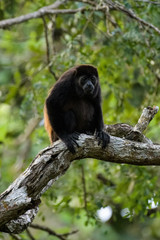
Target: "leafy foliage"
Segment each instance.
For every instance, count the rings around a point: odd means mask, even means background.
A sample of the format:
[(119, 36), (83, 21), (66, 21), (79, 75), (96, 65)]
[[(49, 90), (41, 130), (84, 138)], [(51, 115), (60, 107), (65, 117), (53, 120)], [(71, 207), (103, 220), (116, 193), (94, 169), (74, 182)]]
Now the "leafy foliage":
[[(87, 11), (81, 13), (51, 16), (46, 17), (50, 47), (50, 59), (55, 76), (59, 76), (67, 69), (77, 64), (89, 63), (98, 67), (102, 91), (102, 101), (104, 121), (108, 124), (123, 122), (135, 125), (143, 107), (157, 105), (160, 101), (160, 70), (159, 66), (160, 54), (160, 36), (152, 30), (144, 27), (136, 21), (117, 11), (109, 12), (116, 23), (113, 27), (110, 21), (106, 26), (106, 17), (104, 13), (97, 11), (93, 12)], [(41, 209), (37, 222), (44, 221), (44, 225), (52, 221), (49, 225), (60, 232), (76, 228), (80, 229), (79, 233), (70, 238), (75, 239), (122, 239), (159, 239), (159, 211), (148, 216), (153, 203), (157, 206), (159, 202), (159, 189), (160, 173), (159, 168), (122, 165), (101, 162), (87, 159), (75, 162), (70, 169), (43, 197), (44, 204)], [(55, 81), (53, 75), (49, 72), (46, 57), (46, 47), (43, 23), (42, 19), (36, 19), (0, 31), (0, 138), (1, 192), (26, 168), (33, 158), (41, 149), (49, 144), (48, 138), (43, 126), (43, 104), (48, 91)], [(51, 0), (28, 1), (8, 0), (0, 2), (0, 19), (5, 19), (33, 12), (46, 5), (53, 4)], [(156, 26), (160, 26), (160, 8), (151, 3), (128, 0), (121, 0), (120, 3), (124, 4), (127, 9), (132, 9), (140, 17)], [(159, 137), (160, 127), (160, 116), (156, 116), (150, 125), (146, 135), (156, 142), (160, 141)], [(106, 225), (100, 221), (96, 214), (97, 210), (108, 205), (112, 207), (113, 213), (112, 217)], [(63, 8), (76, 8), (84, 6), (83, 2), (69, 1)], [(35, 120), (38, 115), (41, 119), (28, 136), (24, 133)], [(84, 198), (84, 188), (82, 169), (84, 167), (84, 172), (86, 192), (86, 208)], [(122, 209), (128, 209), (128, 215), (122, 216)], [(47, 236), (37, 233), (37, 239), (43, 239)], [(1, 239), (9, 239), (2, 234)], [(20, 238), (26, 239), (23, 233)], [(51, 235), (49, 239), (54, 239)]]

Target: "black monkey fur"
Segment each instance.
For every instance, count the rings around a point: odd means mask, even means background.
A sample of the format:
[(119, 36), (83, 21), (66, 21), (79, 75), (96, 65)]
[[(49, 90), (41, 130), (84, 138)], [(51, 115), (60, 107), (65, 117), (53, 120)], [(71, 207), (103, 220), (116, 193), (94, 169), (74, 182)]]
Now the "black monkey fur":
[(106, 147), (110, 140), (110, 136), (103, 131), (104, 126), (102, 113), (101, 106), (101, 92), (99, 82), (98, 71), (94, 66), (90, 65), (80, 65), (72, 68), (65, 72), (59, 79), (52, 88), (45, 102), (44, 111), (45, 127), (48, 133), (51, 143), (59, 139), (59, 138), (65, 143), (68, 148), (70, 152), (75, 153), (75, 146), (78, 146), (77, 141), (80, 133), (92, 134), (96, 133), (96, 137), (101, 145), (102, 143), (102, 148)]

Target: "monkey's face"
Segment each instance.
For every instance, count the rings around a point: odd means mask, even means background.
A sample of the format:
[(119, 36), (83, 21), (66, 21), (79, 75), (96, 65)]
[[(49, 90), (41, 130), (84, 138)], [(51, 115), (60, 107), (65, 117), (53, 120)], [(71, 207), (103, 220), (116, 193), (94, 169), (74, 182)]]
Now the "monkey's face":
[(79, 79), (79, 85), (82, 90), (84, 95), (89, 96), (93, 96), (94, 94), (95, 89), (97, 81), (97, 77), (93, 75), (82, 75), (84, 76), (80, 76)]

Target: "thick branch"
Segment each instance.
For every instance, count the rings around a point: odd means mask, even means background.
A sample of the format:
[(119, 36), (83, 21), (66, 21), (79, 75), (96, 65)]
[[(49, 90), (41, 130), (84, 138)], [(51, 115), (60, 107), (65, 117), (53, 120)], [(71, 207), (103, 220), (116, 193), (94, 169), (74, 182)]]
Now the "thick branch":
[[(160, 145), (156, 145), (152, 144), (135, 142), (117, 137), (111, 136), (111, 141), (105, 150), (99, 146), (95, 137), (81, 134), (78, 141), (79, 147), (75, 154), (71, 154), (66, 148), (65, 144), (60, 141), (55, 142), (53, 146), (47, 148), (41, 151), (26, 170), (11, 184), (7, 190), (0, 195), (0, 231), (12, 233), (17, 233), (21, 232), (29, 226), (37, 213), (41, 195), (62, 175), (64, 174), (71, 164), (73, 160), (78, 160), (84, 158), (94, 158), (109, 162), (120, 163), (124, 163), (136, 165), (160, 165)], [(154, 109), (149, 109), (149, 113), (154, 113)], [(121, 126), (117, 124), (113, 126), (115, 132), (115, 126)], [(123, 124), (126, 130), (128, 125)]]
[[(100, 159), (104, 161), (112, 162), (117, 163), (124, 163), (136, 165), (160, 165), (160, 145), (151, 145), (144, 143), (140, 143), (127, 140), (124, 140), (120, 138), (111, 136), (111, 142), (106, 149), (107, 150), (102, 150), (93, 136), (88, 136), (83, 134), (79, 138), (78, 145), (79, 143), (80, 148), (78, 148), (75, 156), (68, 152), (65, 145), (60, 141), (56, 142), (53, 146), (45, 149), (40, 153), (26, 170), (25, 172), (20, 175), (0, 197), (0, 231), (12, 232), (17, 233), (17, 227), (18, 223), (22, 229), (18, 229), (19, 233), (20, 232), (25, 229), (32, 220), (26, 223), (20, 221), (20, 216), (30, 209), (31, 211), (37, 207), (40, 202), (39, 199), (42, 193), (46, 187), (50, 180), (55, 181), (62, 175), (63, 175), (70, 165), (72, 161), (84, 158), (93, 158)], [(14, 223), (8, 221), (18, 218), (19, 222)]]

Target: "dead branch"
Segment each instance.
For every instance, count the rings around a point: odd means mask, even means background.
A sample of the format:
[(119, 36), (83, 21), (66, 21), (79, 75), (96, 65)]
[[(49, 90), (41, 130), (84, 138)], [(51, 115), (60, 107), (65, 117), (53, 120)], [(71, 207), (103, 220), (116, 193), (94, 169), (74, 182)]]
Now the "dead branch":
[(153, 118), (156, 113), (158, 112), (159, 108), (158, 106), (152, 108), (150, 107), (144, 108), (144, 109), (139, 119), (137, 124), (135, 126), (125, 137), (130, 140), (135, 140), (139, 142), (143, 142), (147, 143), (152, 144), (152, 141), (144, 136), (142, 133), (144, 132), (150, 122)]
[(78, 230), (77, 230), (70, 232), (62, 234), (59, 234), (54, 231), (51, 229), (47, 227), (36, 224), (31, 224), (30, 228), (31, 227), (32, 228), (41, 230), (46, 232), (50, 235), (55, 236), (60, 239), (62, 240), (66, 240), (66, 238), (70, 235), (74, 234), (78, 232)]

